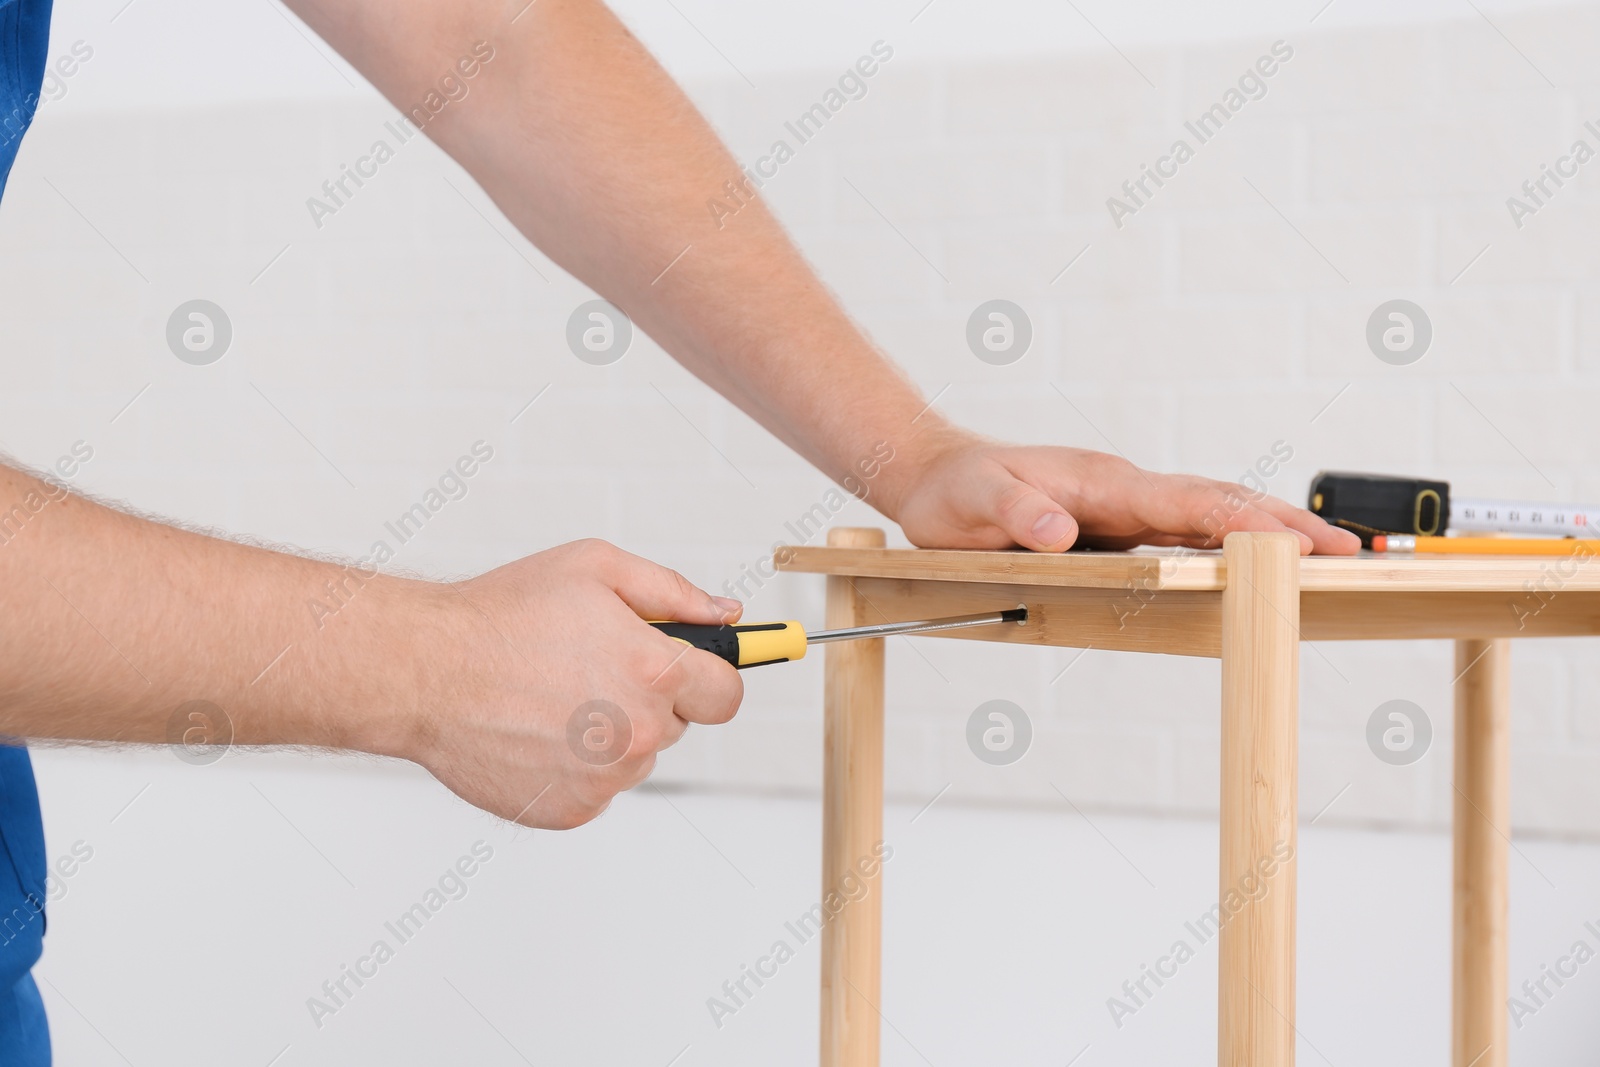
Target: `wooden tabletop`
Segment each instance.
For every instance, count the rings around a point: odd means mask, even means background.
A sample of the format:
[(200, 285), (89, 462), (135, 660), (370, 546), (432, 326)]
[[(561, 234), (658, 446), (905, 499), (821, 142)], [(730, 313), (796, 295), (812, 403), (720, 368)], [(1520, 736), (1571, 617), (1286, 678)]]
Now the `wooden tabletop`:
[[(1044, 553), (809, 546), (781, 546), (773, 555), (781, 571), (847, 576), (881, 621), (973, 613), (1026, 604), (1030, 621), (1023, 627), (983, 627), (930, 636), (1206, 656), (1219, 655), (1226, 568), (1223, 552), (1148, 548), (1125, 552)], [(1354, 557), (1300, 557), (1299, 630), (1305, 641), (1520, 637), (1600, 635), (1600, 556), (1406, 556), (1364, 553)]]
[[(782, 571), (885, 578), (1087, 588), (1138, 588), (1154, 590), (1221, 591), (1226, 585), (1226, 569), (1221, 551), (1142, 549), (1125, 552), (1090, 551), (1049, 554), (1021, 551), (985, 551), (783, 546), (774, 553), (775, 565)], [(1301, 590), (1317, 592), (1524, 592), (1530, 582), (1541, 588), (1556, 584), (1565, 592), (1600, 591), (1600, 566), (1588, 566), (1591, 559), (1539, 556), (1396, 556), (1364, 552), (1354, 557), (1313, 556), (1301, 558)]]

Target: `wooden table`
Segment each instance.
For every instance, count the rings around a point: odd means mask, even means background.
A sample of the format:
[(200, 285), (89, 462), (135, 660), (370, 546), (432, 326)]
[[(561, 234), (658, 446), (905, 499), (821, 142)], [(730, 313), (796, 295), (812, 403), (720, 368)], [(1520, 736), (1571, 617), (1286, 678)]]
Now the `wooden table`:
[[(774, 554), (779, 570), (827, 574), (827, 627), (982, 612), (1026, 604), (1026, 624), (967, 629), (929, 636), (1221, 658), (1220, 888), (1224, 896), (1271, 855), (1292, 857), (1273, 868), (1272, 889), (1233, 914), (1219, 933), (1218, 1062), (1227, 1067), (1289, 1067), (1295, 1056), (1295, 919), (1299, 641), (1450, 638), (1456, 641), (1453, 888), (1452, 1053), (1454, 1067), (1505, 1067), (1507, 1060), (1509, 638), (1600, 634), (1600, 569), (1581, 548), (1579, 557), (1300, 557), (1292, 534), (1230, 533), (1221, 552), (1033, 553), (887, 549), (881, 529), (831, 529), (826, 547), (787, 547)], [(882, 838), (884, 655), (881, 639), (829, 645), (825, 665), (824, 894), (834, 890)], [(823, 927), (821, 1061), (823, 1067), (876, 1067), (879, 1055), (881, 867), (873, 867), (867, 893)]]

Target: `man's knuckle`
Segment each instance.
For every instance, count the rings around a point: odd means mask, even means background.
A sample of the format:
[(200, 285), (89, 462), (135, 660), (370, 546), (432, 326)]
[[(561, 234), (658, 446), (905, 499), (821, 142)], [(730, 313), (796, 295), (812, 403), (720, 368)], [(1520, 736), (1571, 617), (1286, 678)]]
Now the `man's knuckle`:
[(568, 802), (557, 806), (543, 821), (548, 828), (555, 830), (570, 830), (581, 826), (593, 819), (601, 809), (592, 805)]
[(657, 761), (656, 755), (653, 753), (637, 764), (632, 775), (626, 783), (625, 788), (632, 789), (643, 783), (653, 774)]
[(996, 506), (1001, 516), (1009, 516), (1016, 512), (1033, 494), (1034, 490), (1024, 483), (1018, 482), (1008, 486), (1000, 492), (996, 500)]
[(628, 757), (636, 761), (653, 757), (666, 739), (667, 734), (664, 724), (654, 717), (641, 720), (634, 725), (633, 742), (629, 750)]
[(597, 559), (607, 559), (612, 557), (616, 551), (615, 547), (605, 540), (598, 538), (589, 537), (572, 542), (570, 546), (574, 554), (584, 558)]
[(1133, 463), (1120, 456), (1103, 452), (1088, 452), (1083, 460), (1088, 478), (1092, 480), (1118, 480), (1136, 472), (1137, 468)]

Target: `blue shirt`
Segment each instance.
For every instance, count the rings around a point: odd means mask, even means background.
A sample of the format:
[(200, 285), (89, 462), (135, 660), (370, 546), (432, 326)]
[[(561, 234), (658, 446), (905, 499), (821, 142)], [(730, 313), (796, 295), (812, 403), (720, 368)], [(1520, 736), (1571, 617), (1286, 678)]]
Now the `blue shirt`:
[(47, 55), (51, 0), (0, 0), (0, 194), (3, 190), (23, 135), (31, 121), (40, 101)]
[[(47, 869), (39, 801), (27, 748), (0, 740), (0, 1063), (8, 1067), (48, 1067), (52, 1057), (43, 1005), (30, 971), (42, 953)], [(38, 106), (47, 56), (51, 0), (0, 0), (0, 195), (4, 189), (22, 137)]]

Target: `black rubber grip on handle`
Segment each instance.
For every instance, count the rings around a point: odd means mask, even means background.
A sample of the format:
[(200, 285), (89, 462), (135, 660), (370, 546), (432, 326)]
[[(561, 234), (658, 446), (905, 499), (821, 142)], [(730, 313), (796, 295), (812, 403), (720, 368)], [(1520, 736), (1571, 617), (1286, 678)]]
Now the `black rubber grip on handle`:
[[(784, 622), (772, 623), (721, 625), (692, 624), (673, 622), (652, 622), (651, 625), (668, 636), (715, 655), (739, 669), (762, 664), (741, 662), (740, 634), (762, 631), (783, 631), (789, 626)], [(779, 660), (766, 660), (761, 663), (783, 661)]]

